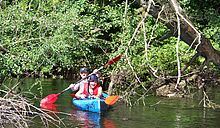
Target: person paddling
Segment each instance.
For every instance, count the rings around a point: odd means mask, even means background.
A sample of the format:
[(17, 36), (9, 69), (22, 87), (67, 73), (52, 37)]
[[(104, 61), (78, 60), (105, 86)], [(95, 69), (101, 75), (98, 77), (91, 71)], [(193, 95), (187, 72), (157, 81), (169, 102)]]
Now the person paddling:
[(102, 88), (99, 83), (98, 76), (97, 78), (96, 74), (94, 74), (90, 76), (88, 80), (88, 83), (84, 83), (84, 84), (82, 87), (81, 85), (79, 91), (74, 95), (78, 98), (81, 98), (82, 99), (90, 97), (95, 98), (101, 98), (102, 94)]
[(80, 73), (81, 79), (84, 79), (82, 81), (76, 84), (71, 84), (70, 83), (69, 88), (71, 88), (72, 92), (73, 90), (74, 92), (79, 90), (80, 86), (82, 86), (86, 83), (88, 83), (88, 79), (85, 77), (87, 77), (89, 73), (89, 69), (84, 67), (82, 68), (80, 68)]

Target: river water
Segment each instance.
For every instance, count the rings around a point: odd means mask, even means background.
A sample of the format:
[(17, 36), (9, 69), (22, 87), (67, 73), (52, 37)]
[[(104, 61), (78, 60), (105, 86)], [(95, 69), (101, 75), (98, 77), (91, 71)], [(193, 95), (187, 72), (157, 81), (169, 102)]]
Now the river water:
[[(213, 109), (203, 108), (201, 103), (200, 105), (201, 98), (198, 94), (195, 99), (184, 98), (180, 99), (174, 98), (168, 98), (151, 96), (146, 98), (145, 103), (147, 104), (143, 105), (140, 101), (140, 104), (130, 107), (121, 101), (117, 102), (110, 111), (105, 112), (100, 114), (96, 113), (88, 112), (78, 110), (72, 105), (71, 100), (70, 92), (66, 92), (60, 96), (56, 103), (56, 111), (68, 113), (69, 115), (62, 114), (58, 114), (64, 123), (58, 125), (59, 127), (78, 128), (199, 128), (215, 128), (220, 127), (220, 109)], [(63, 80), (57, 79), (31, 79), (27, 78), (23, 83), (23, 90), (27, 89), (38, 96), (39, 100), (36, 100), (35, 105), (39, 106), (39, 101), (46, 96), (50, 94), (60, 92), (64, 89), (69, 86), (72, 81)], [(208, 94), (213, 102), (220, 104), (220, 89), (216, 88), (208, 90)], [(44, 127), (37, 118), (31, 127), (36, 128)], [(55, 127), (53, 124), (51, 127)]]

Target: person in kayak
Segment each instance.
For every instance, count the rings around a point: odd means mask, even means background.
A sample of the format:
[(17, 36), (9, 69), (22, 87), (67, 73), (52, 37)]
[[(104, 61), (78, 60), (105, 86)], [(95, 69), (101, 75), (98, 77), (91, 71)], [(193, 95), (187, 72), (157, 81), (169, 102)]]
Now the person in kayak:
[(107, 91), (108, 90), (108, 86), (110, 82), (110, 79), (111, 78), (102, 76), (101, 72), (97, 69), (96, 68), (93, 72), (95, 75), (96, 73), (97, 78), (98, 76), (100, 86), (102, 87), (102, 91)]
[(74, 95), (78, 98), (81, 98), (82, 99), (90, 97), (95, 98), (101, 98), (102, 94), (102, 87), (100, 86), (98, 76), (97, 78), (96, 74), (94, 74), (90, 76), (88, 80), (88, 83), (84, 83), (84, 84), (82, 87), (81, 85), (79, 91)]
[(83, 86), (85, 84), (83, 83), (88, 83), (88, 79), (85, 77), (87, 77), (89, 73), (89, 69), (84, 67), (85, 68), (80, 68), (80, 73), (81, 79), (84, 79), (82, 81), (76, 84), (71, 84), (70, 83), (69, 88), (71, 88), (71, 90), (75, 92), (79, 90), (80, 86)]

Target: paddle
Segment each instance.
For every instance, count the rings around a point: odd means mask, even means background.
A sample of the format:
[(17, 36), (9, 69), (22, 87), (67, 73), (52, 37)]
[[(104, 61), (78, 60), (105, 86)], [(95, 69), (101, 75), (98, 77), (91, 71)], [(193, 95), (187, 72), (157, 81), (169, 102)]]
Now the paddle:
[(109, 105), (112, 105), (116, 103), (116, 102), (119, 98), (119, 96), (107, 96), (109, 97), (105, 98), (105, 103)]
[[(51, 94), (47, 96), (40, 101), (40, 104), (53, 104), (58, 99), (59, 95), (70, 89), (70, 87), (69, 87), (65, 89), (59, 93), (55, 94)], [(116, 58), (111, 59), (104, 65), (100, 67), (97, 71), (98, 71), (110, 65), (115, 63), (116, 62), (121, 58), (122, 54), (119, 55), (115, 57)], [(90, 74), (86, 77), (80, 80), (75, 83), (76, 84), (89, 77), (93, 74), (95, 73), (92, 73)]]

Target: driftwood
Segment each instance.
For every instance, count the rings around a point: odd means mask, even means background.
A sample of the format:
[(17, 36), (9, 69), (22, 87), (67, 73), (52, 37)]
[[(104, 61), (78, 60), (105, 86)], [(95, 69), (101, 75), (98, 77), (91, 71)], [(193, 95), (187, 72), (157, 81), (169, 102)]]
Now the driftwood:
[(60, 125), (62, 122), (59, 118), (55, 118), (57, 117), (55, 113), (51, 112), (48, 114), (49, 111), (46, 112), (30, 103), (27, 99), (18, 94), (14, 94), (10, 92), (7, 92), (3, 90), (0, 90), (0, 92), (4, 93), (6, 95), (0, 95), (3, 97), (0, 97), (0, 124), (2, 128), (6, 127), (23, 128), (27, 128), (31, 126), (34, 122), (33, 121), (34, 118), (40, 118), (42, 121), (42, 125), (46, 126), (44, 127), (49, 127), (49, 124), (56, 126), (54, 127), (59, 127), (59, 123)]

